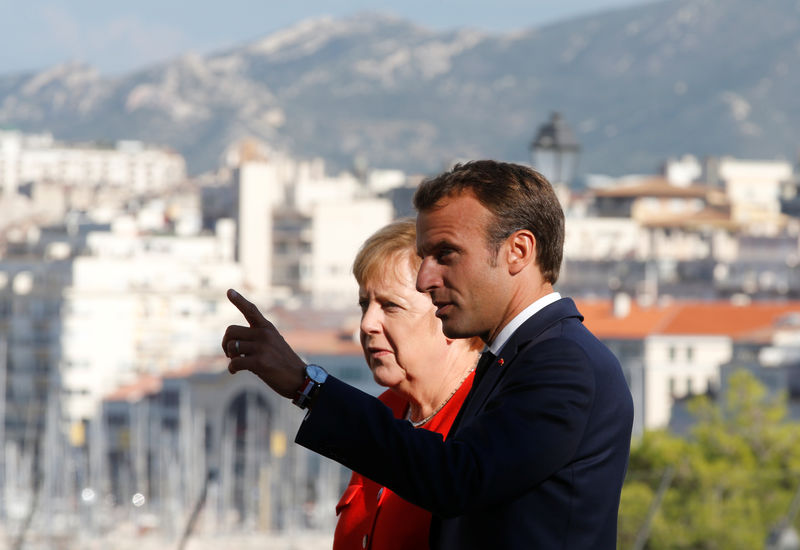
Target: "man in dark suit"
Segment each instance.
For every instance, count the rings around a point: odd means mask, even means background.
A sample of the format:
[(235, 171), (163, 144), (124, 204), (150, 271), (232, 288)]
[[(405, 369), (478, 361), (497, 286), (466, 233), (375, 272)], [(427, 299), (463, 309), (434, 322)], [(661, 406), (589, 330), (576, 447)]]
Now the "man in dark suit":
[(251, 369), (278, 392), (310, 410), (295, 441), (387, 486), (408, 500), (432, 512), (431, 547), (445, 549), (498, 548), (611, 549), (616, 547), (617, 510), (628, 457), (633, 412), (632, 401), (617, 358), (584, 327), (574, 303), (552, 291), (561, 264), (564, 230), (563, 213), (549, 183), (535, 171), (519, 165), (476, 160), (422, 183), (413, 200), (418, 211), (418, 251), (423, 261), (417, 279), (418, 290), (430, 293), (448, 338), (479, 336), (488, 344), (476, 373), (475, 384), (445, 442), (438, 434), (415, 429), (407, 422), (395, 419), (379, 401), (302, 362), (252, 304), (233, 292), (230, 299), (243, 313), (252, 327), (229, 327), (222, 344), (231, 360), (230, 370)]

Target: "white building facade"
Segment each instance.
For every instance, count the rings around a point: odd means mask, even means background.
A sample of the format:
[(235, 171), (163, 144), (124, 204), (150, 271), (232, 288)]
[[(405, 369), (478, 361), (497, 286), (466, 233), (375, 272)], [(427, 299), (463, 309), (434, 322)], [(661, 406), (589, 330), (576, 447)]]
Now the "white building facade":
[(65, 144), (56, 142), (50, 134), (27, 135), (17, 131), (0, 131), (0, 189), (9, 194), (15, 193), (20, 185), (29, 182), (49, 181), (78, 186), (95, 186), (100, 185), (125, 188), (136, 193), (146, 193), (165, 190), (186, 179), (186, 166), (182, 156), (169, 150), (150, 146), (138, 141), (120, 141), (113, 145), (103, 146), (95, 144)]
[(66, 417), (72, 421), (92, 417), (101, 399), (114, 388), (141, 374), (160, 374), (201, 356), (219, 354), (220, 331), (227, 325), (238, 320), (237, 311), (226, 300), (226, 289), (240, 286), (242, 279), (241, 268), (233, 256), (235, 232), (233, 220), (219, 220), (215, 234), (188, 236), (163, 235), (139, 236), (123, 226), (109, 232), (92, 233), (88, 236), (87, 253), (73, 259), (72, 284), (65, 290), (62, 318), (62, 383), (65, 394)]
[(759, 234), (775, 234), (781, 226), (780, 207), (782, 185), (793, 177), (793, 169), (791, 163), (784, 161), (762, 161), (737, 159), (726, 157), (719, 160), (718, 175), (724, 185), (727, 196), (731, 204), (731, 213), (733, 220)]
[(273, 161), (260, 160), (243, 162), (237, 171), (238, 205), (238, 259), (242, 266), (246, 287), (269, 303), (296, 306), (303, 305), (321, 309), (337, 309), (354, 307), (357, 302), (357, 287), (351, 272), (352, 263), (359, 248), (366, 238), (393, 219), (394, 211), (390, 199), (378, 197), (349, 173), (334, 177), (324, 174), (324, 165), (318, 161), (296, 164), (293, 170), (284, 166), (285, 159)]
[(733, 340), (727, 335), (677, 334), (662, 335), (656, 334), (646, 338), (644, 344), (644, 358), (643, 363), (645, 367), (644, 386), (644, 426), (648, 429), (656, 429), (666, 427), (669, 423), (673, 404), (675, 400), (712, 391), (720, 387), (720, 366), (731, 360), (733, 349)]

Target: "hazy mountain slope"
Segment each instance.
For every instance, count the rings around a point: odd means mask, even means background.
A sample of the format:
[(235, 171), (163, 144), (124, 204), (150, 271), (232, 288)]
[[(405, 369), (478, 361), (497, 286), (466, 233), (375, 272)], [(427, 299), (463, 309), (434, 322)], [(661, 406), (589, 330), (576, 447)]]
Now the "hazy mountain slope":
[(340, 20), (326, 18), (307, 21), (238, 48), (203, 57), (188, 55), (169, 63), (110, 80), (83, 66), (59, 66), (38, 74), (0, 76), (0, 125), (32, 130), (50, 129), (64, 139), (112, 139), (134, 137), (169, 144), (185, 154), (193, 172), (215, 167), (225, 146), (238, 137), (252, 134), (290, 149), (298, 156), (321, 155), (338, 167), (348, 166), (355, 155), (365, 155), (371, 165), (425, 171), (436, 170), (452, 158), (486, 156), (515, 160), (528, 159), (527, 147), (537, 127), (554, 110), (562, 111), (583, 144), (582, 169), (615, 174), (653, 170), (668, 156), (686, 153), (795, 158), (800, 142), (800, 74), (800, 4), (795, 0), (671, 0), (577, 19), (517, 34), (495, 35), (468, 30), (440, 34), (393, 17), (367, 15)]

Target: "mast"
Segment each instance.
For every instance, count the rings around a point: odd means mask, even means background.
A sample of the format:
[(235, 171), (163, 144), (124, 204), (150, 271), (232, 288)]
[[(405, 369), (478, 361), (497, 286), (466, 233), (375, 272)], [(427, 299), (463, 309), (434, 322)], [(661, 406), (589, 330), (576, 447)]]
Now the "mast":
[(0, 335), (0, 519), (5, 520), (6, 514), (6, 504), (5, 500), (6, 490), (6, 436), (5, 432), (6, 422), (6, 392), (7, 370), (7, 340), (5, 335)]

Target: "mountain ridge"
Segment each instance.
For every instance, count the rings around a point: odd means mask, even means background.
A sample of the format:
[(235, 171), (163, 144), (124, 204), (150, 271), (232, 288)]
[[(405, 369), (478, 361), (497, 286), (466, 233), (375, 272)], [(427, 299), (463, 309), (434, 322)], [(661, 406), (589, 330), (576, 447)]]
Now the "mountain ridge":
[(444, 31), (431, 30), (395, 16), (371, 13), (347, 18), (313, 18), (239, 46), (205, 55), (190, 54), (124, 75), (105, 77), (84, 64), (65, 64), (29, 74), (0, 75), (0, 125), (28, 131), (50, 130), (61, 140), (134, 138), (169, 145), (185, 155), (192, 174), (216, 167), (227, 145), (251, 135), (300, 157), (322, 156), (335, 168), (348, 168), (355, 157), (367, 158), (370, 165), (419, 172), (437, 171), (455, 158), (490, 157), (516, 161), (528, 160), (528, 143), (553, 110), (561, 111), (583, 145), (581, 170), (616, 175), (634, 172), (654, 172), (667, 157), (686, 154), (796, 159), (800, 138), (799, 78), (790, 70), (800, 62), (800, 4), (792, 0), (766, 0), (758, 5), (748, 0), (666, 0), (613, 10), (512, 33), (490, 33), (467, 28)]

